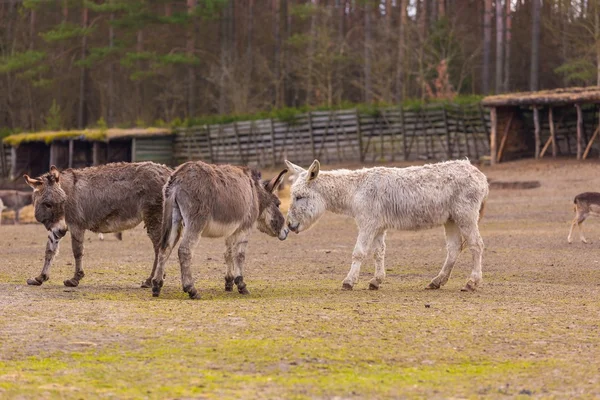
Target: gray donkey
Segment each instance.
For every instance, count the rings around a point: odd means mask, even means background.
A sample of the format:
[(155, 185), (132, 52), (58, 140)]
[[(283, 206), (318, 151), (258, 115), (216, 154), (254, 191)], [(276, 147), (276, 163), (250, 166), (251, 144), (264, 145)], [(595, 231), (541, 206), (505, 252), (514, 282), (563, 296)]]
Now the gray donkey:
[(288, 233), (284, 217), (279, 209), (280, 201), (273, 192), (280, 184), (287, 170), (280, 172), (278, 176), (267, 182), (261, 182), (259, 173), (248, 168), (228, 165), (213, 165), (198, 161), (184, 163), (174, 171), (164, 189), (164, 204), (162, 234), (157, 266), (152, 281), (153, 296), (159, 296), (164, 280), (164, 266), (181, 235), (182, 241), (178, 251), (183, 289), (193, 300), (200, 297), (194, 285), (190, 267), (194, 247), (198, 242), (200, 236), (212, 238), (226, 237), (226, 246), (225, 259), (227, 267), (225, 278), (225, 291), (232, 291), (234, 281), (240, 294), (249, 294), (243, 279), (243, 269), (248, 236), (255, 223), (261, 232), (285, 240)]
[(116, 163), (80, 169), (68, 169), (60, 172), (53, 165), (49, 172), (36, 179), (24, 176), (28, 184), (34, 189), (33, 198), (36, 220), (44, 224), (48, 232), (48, 240), (46, 248), (44, 265), (40, 275), (26, 282), (30, 285), (40, 285), (49, 278), (49, 268), (58, 249), (60, 240), (70, 229), (73, 254), (75, 258), (75, 273), (73, 278), (64, 281), (65, 286), (76, 287), (84, 276), (82, 264), (84, 236), (86, 230), (98, 233), (118, 232), (133, 228), (143, 221), (154, 247), (155, 255), (153, 270), (149, 278), (141, 286), (149, 288), (156, 265), (161, 231), (162, 209), (162, 189), (172, 171), (169, 167), (150, 162), (139, 163)]
[(15, 212), (15, 224), (19, 223), (20, 212), (22, 208), (32, 203), (32, 193), (23, 191), (11, 190), (0, 190), (0, 200), (3, 202), (5, 209), (12, 210)]

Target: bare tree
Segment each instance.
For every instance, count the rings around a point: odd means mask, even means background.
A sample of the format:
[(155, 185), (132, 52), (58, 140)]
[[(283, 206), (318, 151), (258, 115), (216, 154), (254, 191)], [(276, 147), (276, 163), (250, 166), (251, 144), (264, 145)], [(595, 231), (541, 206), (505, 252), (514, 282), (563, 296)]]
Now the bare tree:
[[(86, 85), (87, 79), (87, 68), (84, 64), (87, 53), (87, 36), (84, 32), (82, 36), (81, 49), (81, 59), (82, 63), (80, 75), (79, 96), (79, 101), (77, 123), (79, 129), (83, 129), (87, 124), (86, 97), (87, 89)], [(89, 22), (89, 11), (87, 7), (84, 7), (82, 11), (82, 22), (81, 24), (83, 29), (87, 29)]]
[(396, 101), (398, 102), (402, 100), (404, 96), (404, 85), (403, 81), (404, 67), (404, 54), (406, 45), (405, 41), (406, 31), (406, 25), (408, 20), (407, 11), (407, 0), (399, 0), (400, 14), (400, 20), (398, 26), (398, 42), (397, 57), (396, 80)]
[(484, 7), (484, 31), (483, 54), (482, 88), (482, 92), (485, 94), (489, 94), (490, 72), (491, 46), (492, 18), (492, 0), (485, 0)]
[(510, 89), (510, 57), (511, 43), (512, 19), (511, 0), (505, 0), (505, 16), (506, 22), (505, 26), (504, 67), (504, 85), (503, 83), (504, 92), (508, 92)]
[[(495, 0), (496, 10), (496, 51), (495, 90), (496, 93), (501, 93), (503, 86), (503, 75), (502, 70), (504, 62), (503, 61), (503, 33), (504, 35), (503, 26), (503, 9), (501, 0)], [(510, 0), (504, 0), (508, 2)]]
[(371, 21), (371, 11), (370, 2), (366, 0), (364, 8), (364, 91), (364, 101), (368, 103), (372, 102), (372, 88), (371, 65), (372, 30)]
[(531, 48), (530, 91), (537, 91), (539, 86), (539, 55), (540, 33), (540, 0), (532, 0), (532, 37)]

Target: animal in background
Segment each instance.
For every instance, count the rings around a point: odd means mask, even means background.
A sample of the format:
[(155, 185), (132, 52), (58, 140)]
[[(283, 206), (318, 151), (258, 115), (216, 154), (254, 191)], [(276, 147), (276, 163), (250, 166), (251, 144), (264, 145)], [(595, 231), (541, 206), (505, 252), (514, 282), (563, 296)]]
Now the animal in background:
[(150, 162), (138, 163), (115, 163), (80, 169), (69, 169), (60, 171), (52, 165), (49, 172), (35, 179), (24, 176), (28, 184), (34, 189), (33, 198), (36, 220), (44, 225), (48, 231), (48, 240), (46, 248), (44, 265), (40, 275), (27, 281), (28, 285), (40, 285), (49, 279), (49, 270), (62, 238), (70, 231), (73, 254), (75, 258), (75, 273), (73, 277), (64, 281), (65, 286), (76, 287), (84, 276), (82, 261), (84, 246), (84, 235), (86, 230), (98, 233), (114, 233), (134, 228), (143, 221), (147, 232), (153, 244), (155, 254), (153, 267), (149, 278), (142, 283), (142, 287), (149, 287), (156, 265), (161, 231), (162, 209), (162, 189), (171, 173), (171, 169), (163, 165)]
[(473, 259), (473, 267), (471, 275), (463, 289), (467, 291), (475, 290), (482, 280), (482, 257), (484, 245), (480, 235), (478, 225), (489, 190), (486, 176), (467, 160), (446, 162), (405, 168), (393, 168), (379, 167), (350, 170), (321, 171), (319, 161), (315, 159), (308, 171), (286, 160), (287, 167), (296, 176), (291, 187), (292, 202), (287, 215), (289, 230), (299, 233), (312, 227), (326, 211), (353, 217), (358, 225), (359, 233), (353, 253), (350, 271), (342, 283), (342, 289), (351, 290), (358, 281), (361, 265), (369, 252), (374, 251), (376, 273), (369, 283), (369, 289), (378, 289), (385, 278), (384, 258), (386, 249), (385, 238), (388, 229), (417, 230), (443, 225), (446, 233), (447, 257), (441, 270), (428, 286), (429, 289), (438, 289), (448, 281), (454, 265), (463, 247), (463, 239), (470, 248)]
[[(114, 234), (117, 239), (117, 240), (122, 241), (122, 232), (116, 232)], [(99, 233), (98, 236), (101, 241), (105, 240), (104, 239), (104, 235), (101, 233)]]
[(0, 197), (0, 226), (2, 222), (2, 211), (6, 208), (3, 203), (2, 199)]
[(164, 267), (174, 247), (181, 237), (181, 243), (178, 250), (183, 290), (193, 299), (198, 299), (200, 295), (195, 287), (190, 267), (194, 250), (201, 236), (212, 238), (224, 237), (226, 245), (225, 259), (227, 268), (225, 276), (225, 291), (232, 291), (234, 282), (240, 294), (249, 294), (243, 275), (246, 249), (250, 232), (255, 225), (262, 232), (285, 241), (288, 233), (284, 217), (279, 209), (280, 201), (274, 193), (288, 170), (281, 171), (278, 176), (265, 183), (261, 181), (260, 173), (246, 167), (208, 164), (200, 161), (183, 163), (174, 171), (164, 189), (164, 204), (162, 232), (158, 263), (152, 283), (153, 296), (158, 297), (164, 282)]
[(23, 208), (28, 205), (32, 204), (32, 192), (21, 191), (15, 190), (0, 190), (0, 198), (4, 205), (5, 209), (11, 210), (15, 212), (15, 224), (18, 224), (20, 221), (20, 213)]
[(580, 239), (583, 243), (588, 243), (584, 235), (582, 224), (588, 216), (600, 216), (600, 193), (596, 192), (584, 192), (575, 196), (574, 201), (574, 208), (575, 216), (572, 222), (568, 236), (568, 243), (572, 243), (572, 235), (575, 225), (577, 225), (579, 233)]

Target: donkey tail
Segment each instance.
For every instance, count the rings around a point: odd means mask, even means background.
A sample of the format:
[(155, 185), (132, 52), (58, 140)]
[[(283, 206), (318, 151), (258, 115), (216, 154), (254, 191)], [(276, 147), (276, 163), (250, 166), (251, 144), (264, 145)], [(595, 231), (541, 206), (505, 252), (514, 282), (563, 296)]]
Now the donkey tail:
[(175, 205), (175, 197), (174, 193), (170, 193), (170, 195), (167, 195), (167, 191), (165, 189), (165, 193), (163, 205), (163, 212), (162, 225), (160, 245), (161, 250), (165, 250), (169, 245), (169, 240), (173, 227), (173, 213)]

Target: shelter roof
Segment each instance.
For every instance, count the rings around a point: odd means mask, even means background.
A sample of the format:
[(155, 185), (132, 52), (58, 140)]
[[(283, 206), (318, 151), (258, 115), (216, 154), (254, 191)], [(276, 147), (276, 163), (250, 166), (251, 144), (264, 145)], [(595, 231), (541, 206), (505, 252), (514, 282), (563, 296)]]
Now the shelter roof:
[(592, 86), (588, 87), (574, 87), (540, 91), (534, 92), (523, 92), (509, 93), (485, 97), (482, 101), (482, 105), (488, 107), (515, 106), (550, 105), (564, 105), (578, 103), (600, 103), (600, 86)]

